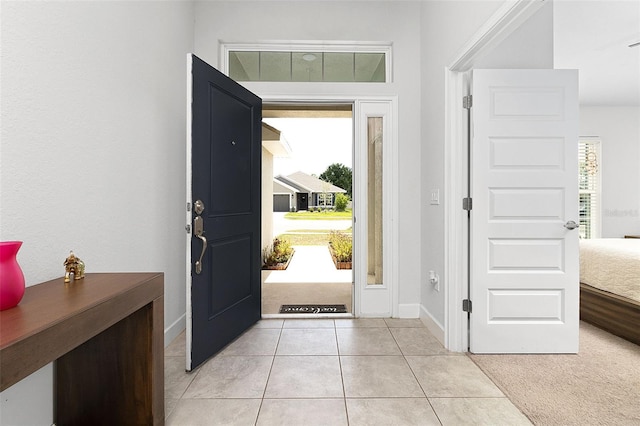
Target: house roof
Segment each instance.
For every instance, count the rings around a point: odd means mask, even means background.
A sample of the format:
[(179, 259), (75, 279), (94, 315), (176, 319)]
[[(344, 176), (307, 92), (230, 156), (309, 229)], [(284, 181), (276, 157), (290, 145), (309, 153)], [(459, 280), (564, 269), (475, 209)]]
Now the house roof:
[(299, 171), (287, 176), (276, 176), (275, 179), (288, 185), (298, 189), (299, 191), (313, 193), (321, 193), (325, 192), (330, 193), (346, 193), (346, 191), (339, 187), (315, 177)]
[(299, 191), (298, 189), (281, 181), (276, 178), (274, 178), (273, 183), (273, 193), (276, 194), (289, 194), (298, 193)]

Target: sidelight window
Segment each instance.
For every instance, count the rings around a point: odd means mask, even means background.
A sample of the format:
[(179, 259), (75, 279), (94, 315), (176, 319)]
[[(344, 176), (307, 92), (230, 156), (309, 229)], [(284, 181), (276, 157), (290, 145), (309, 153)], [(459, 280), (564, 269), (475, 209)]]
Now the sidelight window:
[(368, 228), (367, 232), (368, 240), (368, 277), (367, 284), (383, 284), (383, 117), (368, 117), (367, 128), (367, 172), (368, 176), (367, 185)]

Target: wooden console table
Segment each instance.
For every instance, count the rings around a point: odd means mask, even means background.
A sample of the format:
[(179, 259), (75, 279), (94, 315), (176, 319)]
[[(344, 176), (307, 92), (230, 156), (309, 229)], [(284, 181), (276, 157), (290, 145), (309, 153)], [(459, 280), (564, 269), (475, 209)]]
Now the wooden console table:
[(55, 360), (55, 421), (57, 425), (81, 424), (138, 425), (164, 425), (164, 278), (162, 273), (88, 273), (85, 278), (66, 285), (61, 278), (26, 288), (24, 297), (17, 307), (0, 312), (0, 392)]

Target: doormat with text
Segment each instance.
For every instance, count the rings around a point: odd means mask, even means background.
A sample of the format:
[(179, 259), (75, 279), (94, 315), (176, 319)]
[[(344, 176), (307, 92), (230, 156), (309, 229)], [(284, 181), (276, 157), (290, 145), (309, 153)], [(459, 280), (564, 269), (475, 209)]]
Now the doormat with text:
[(306, 314), (336, 313), (347, 313), (346, 305), (342, 304), (343, 305), (281, 305), (279, 313)]

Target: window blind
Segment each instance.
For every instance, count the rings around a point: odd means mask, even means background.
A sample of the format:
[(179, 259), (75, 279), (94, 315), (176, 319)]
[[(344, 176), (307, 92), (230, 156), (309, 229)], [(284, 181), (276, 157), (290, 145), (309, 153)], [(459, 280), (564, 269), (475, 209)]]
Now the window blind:
[(580, 238), (588, 239), (600, 237), (600, 212), (601, 208), (600, 203), (600, 171), (601, 159), (600, 140), (595, 138), (581, 138), (579, 141), (579, 149), (578, 153), (579, 161), (579, 190), (580, 234)]

